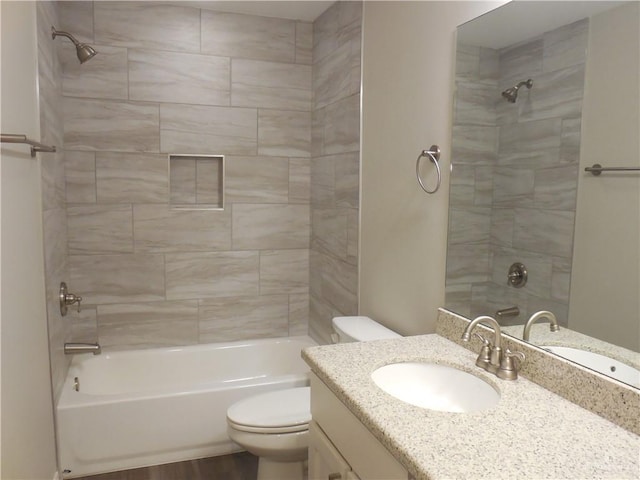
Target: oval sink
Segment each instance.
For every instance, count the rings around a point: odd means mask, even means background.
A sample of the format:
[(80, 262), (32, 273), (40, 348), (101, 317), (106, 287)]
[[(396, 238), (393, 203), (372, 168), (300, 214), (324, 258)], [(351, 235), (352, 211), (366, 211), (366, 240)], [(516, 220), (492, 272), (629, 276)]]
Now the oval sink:
[(542, 348), (560, 356), (603, 374), (638, 388), (640, 388), (640, 371), (630, 366), (609, 357), (596, 353), (576, 348), (559, 346), (542, 346)]
[(476, 376), (453, 367), (431, 363), (413, 362), (406, 362), (387, 365), (375, 370), (371, 375), (375, 384), (385, 392), (400, 400), (415, 406), (438, 411), (451, 412), (468, 412), (486, 410), (497, 404), (500, 397), (498, 392), (488, 383)]

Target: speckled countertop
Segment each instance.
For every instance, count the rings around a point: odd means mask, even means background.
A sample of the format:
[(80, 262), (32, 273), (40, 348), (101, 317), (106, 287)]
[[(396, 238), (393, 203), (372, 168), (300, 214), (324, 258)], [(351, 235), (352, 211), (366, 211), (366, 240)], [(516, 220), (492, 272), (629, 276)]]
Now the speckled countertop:
[[(513, 479), (640, 479), (640, 437), (576, 405), (522, 377), (513, 382), (503, 381), (475, 366), (475, 354), (436, 334), (390, 340), (312, 347), (303, 350), (303, 356), (313, 371), (416, 479)], [(401, 361), (427, 361), (449, 365), (472, 373), (492, 384), (502, 395), (497, 406), (484, 412), (462, 413), (439, 412), (415, 407), (395, 399), (378, 388), (369, 376), (377, 367)]]

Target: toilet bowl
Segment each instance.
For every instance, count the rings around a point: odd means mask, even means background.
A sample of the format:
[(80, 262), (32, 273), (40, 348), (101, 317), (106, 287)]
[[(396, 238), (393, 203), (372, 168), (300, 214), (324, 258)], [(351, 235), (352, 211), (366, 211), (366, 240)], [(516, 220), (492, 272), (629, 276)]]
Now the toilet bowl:
[[(308, 425), (311, 420), (310, 407), (310, 387), (295, 387), (252, 396), (235, 403), (227, 411), (227, 431), (230, 438), (240, 446), (259, 458), (257, 480), (302, 480), (304, 476), (304, 465), (308, 452)], [(401, 337), (397, 334), (367, 317), (355, 317), (337, 317), (332, 320), (334, 331), (331, 338), (335, 343), (341, 343)]]

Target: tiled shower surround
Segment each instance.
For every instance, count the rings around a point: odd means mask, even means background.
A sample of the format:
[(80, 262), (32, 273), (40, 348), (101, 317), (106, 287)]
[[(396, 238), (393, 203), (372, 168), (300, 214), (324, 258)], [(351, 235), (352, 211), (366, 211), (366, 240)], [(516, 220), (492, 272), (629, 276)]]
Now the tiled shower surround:
[[(502, 324), (520, 323), (537, 310), (552, 310), (564, 325), (567, 321), (579, 156), (580, 134), (588, 26), (587, 19), (546, 33), (537, 38), (499, 50), (458, 45), (456, 83), (456, 105), (454, 125), (446, 299), (447, 307), (469, 317), (485, 314), (494, 315), (496, 310), (516, 305), (522, 310), (520, 316), (503, 319)], [(507, 271), (513, 262), (522, 262), (528, 268), (528, 283), (518, 290), (507, 285)], [(534, 81), (531, 90), (521, 87), (516, 104), (509, 103), (500, 96), (502, 91), (530, 78)]]
[[(57, 89), (60, 136), (54, 143), (64, 147), (64, 169), (57, 169), (60, 216), (50, 223), (45, 210), (45, 244), (56, 231), (55, 246), (64, 268), (47, 279), (48, 291), (65, 279), (71, 292), (83, 296), (81, 314), (72, 309), (50, 336), (52, 349), (61, 361), (53, 361), (54, 387), (57, 391), (64, 371), (63, 341), (99, 341), (104, 348), (140, 348), (312, 333), (322, 340), (333, 314), (356, 314), (359, 171), (359, 122), (361, 2), (337, 2), (314, 23), (217, 12), (189, 7), (145, 2), (58, 2), (45, 9), (60, 18), (42, 20), (41, 30), (46, 33), (51, 23), (93, 46), (100, 53), (84, 65), (78, 64), (72, 44), (60, 38), (54, 42), (43, 33), (40, 44), (56, 49), (60, 64)], [(225, 156), (225, 210), (173, 209), (169, 206), (169, 154), (220, 155)], [(316, 306), (309, 318), (310, 289)]]

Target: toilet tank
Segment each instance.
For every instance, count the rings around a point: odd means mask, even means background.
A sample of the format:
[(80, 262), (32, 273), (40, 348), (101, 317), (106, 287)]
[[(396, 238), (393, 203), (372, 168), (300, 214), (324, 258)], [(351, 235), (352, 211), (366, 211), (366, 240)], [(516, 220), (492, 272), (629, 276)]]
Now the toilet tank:
[(334, 317), (332, 321), (334, 332), (332, 336), (333, 343), (343, 343), (395, 338), (402, 337), (399, 334), (387, 328), (368, 317), (364, 316), (345, 316), (341, 317)]

